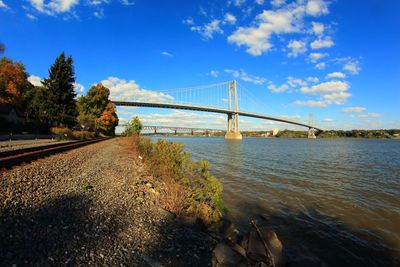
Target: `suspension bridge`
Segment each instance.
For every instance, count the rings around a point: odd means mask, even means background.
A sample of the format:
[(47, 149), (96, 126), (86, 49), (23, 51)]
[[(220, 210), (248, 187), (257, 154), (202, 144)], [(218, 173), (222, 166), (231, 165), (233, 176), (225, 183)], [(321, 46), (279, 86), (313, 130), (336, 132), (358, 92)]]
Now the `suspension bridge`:
[(198, 111), (225, 114), (227, 115), (227, 128), (225, 138), (229, 140), (241, 140), (242, 136), (239, 129), (239, 116), (255, 118), (280, 122), (304, 127), (308, 128), (308, 138), (315, 138), (315, 135), (322, 131), (322, 129), (315, 127), (310, 116), (308, 123), (289, 119), (284, 117), (273, 116), (249, 111), (245, 109), (239, 109), (239, 98), (242, 105), (249, 109), (264, 105), (243, 86), (238, 89), (238, 85), (236, 81), (229, 81), (221, 83), (203, 86), (183, 88), (161, 91), (153, 91), (142, 89), (135, 89), (132, 96), (129, 97), (129, 101), (125, 100), (111, 99), (116, 106), (123, 106), (127, 107), (131, 106), (140, 107), (163, 108)]

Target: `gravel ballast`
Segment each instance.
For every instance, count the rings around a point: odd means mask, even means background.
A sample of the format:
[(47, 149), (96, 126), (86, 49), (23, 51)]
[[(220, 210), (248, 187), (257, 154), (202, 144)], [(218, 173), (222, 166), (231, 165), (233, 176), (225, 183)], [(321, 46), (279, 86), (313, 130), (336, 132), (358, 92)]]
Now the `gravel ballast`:
[(115, 138), (109, 140), (70, 151), (66, 153), (59, 154), (8, 170), (0, 170), (0, 266), (58, 266), (62, 265), (73, 266), (79, 265), (144, 266), (211, 266), (211, 256), (215, 241), (207, 234), (197, 229), (183, 225), (170, 214), (154, 204), (154, 189), (148, 186), (148, 180), (144, 168), (137, 155), (130, 148), (125, 138)]

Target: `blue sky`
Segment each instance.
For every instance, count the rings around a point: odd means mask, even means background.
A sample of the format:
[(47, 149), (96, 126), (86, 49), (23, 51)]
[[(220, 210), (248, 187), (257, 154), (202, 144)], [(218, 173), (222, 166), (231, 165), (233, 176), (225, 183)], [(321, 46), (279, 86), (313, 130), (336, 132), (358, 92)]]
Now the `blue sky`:
[[(78, 92), (83, 95), (94, 83), (102, 82), (111, 89), (113, 98), (129, 99), (138, 95), (147, 99), (155, 99), (164, 96), (156, 91), (192, 86), (212, 84), (235, 79), (263, 106), (255, 106), (243, 99), (239, 104), (241, 108), (278, 116), (283, 116), (304, 122), (308, 120), (308, 114), (313, 113), (315, 122), (324, 129), (385, 128), (400, 128), (400, 55), (398, 51), (400, 44), (400, 1), (314, 0), (235, 0), (221, 1), (85, 0), (0, 0), (0, 41), (6, 45), (5, 56), (21, 61), (25, 64), (32, 83), (40, 83), (57, 55), (63, 50), (74, 57)], [(226, 117), (216, 114), (143, 108), (118, 108), (118, 114), (123, 122), (138, 114), (146, 124), (190, 126), (225, 128)], [(265, 121), (241, 118), (241, 129), (293, 128), (292, 126)], [(220, 97), (220, 92), (214, 91), (215, 97)]]

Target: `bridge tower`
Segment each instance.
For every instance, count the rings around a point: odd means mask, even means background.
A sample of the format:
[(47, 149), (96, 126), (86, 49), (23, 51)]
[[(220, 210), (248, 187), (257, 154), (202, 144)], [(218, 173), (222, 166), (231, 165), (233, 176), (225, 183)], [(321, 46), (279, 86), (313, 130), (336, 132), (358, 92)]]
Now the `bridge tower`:
[(313, 126), (313, 117), (312, 113), (309, 113), (309, 125), (311, 126), (308, 131), (308, 138), (311, 139), (316, 139), (315, 133), (316, 131)]
[[(237, 91), (236, 82), (234, 79), (232, 82), (228, 82), (228, 109), (231, 113), (228, 113), (228, 120), (227, 131), (225, 137), (225, 139), (230, 140), (241, 140), (242, 136), (239, 130), (238, 106), (238, 102)], [(232, 111), (232, 101), (234, 106)]]

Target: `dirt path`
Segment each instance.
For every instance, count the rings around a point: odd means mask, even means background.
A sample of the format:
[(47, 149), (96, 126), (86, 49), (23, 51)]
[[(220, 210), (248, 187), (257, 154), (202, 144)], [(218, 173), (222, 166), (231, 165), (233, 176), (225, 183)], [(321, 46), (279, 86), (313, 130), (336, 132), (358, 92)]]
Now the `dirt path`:
[(154, 205), (153, 196), (146, 184), (147, 180), (141, 164), (124, 139), (116, 138), (61, 154), (60, 154), (0, 173), (0, 266), (9, 266), (92, 265), (136, 266), (206, 266), (211, 264), (211, 251), (215, 243), (206, 233), (181, 225), (166, 212)]

